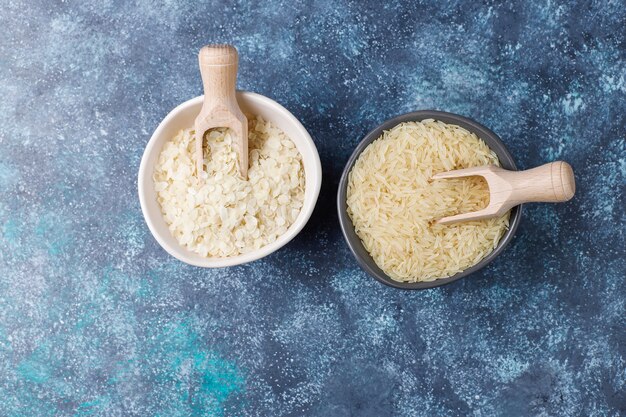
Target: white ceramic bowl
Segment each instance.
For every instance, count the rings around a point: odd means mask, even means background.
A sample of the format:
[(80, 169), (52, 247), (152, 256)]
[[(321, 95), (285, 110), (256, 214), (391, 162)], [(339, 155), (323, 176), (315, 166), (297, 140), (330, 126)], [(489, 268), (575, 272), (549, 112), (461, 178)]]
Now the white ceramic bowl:
[(286, 108), (266, 97), (252, 92), (237, 91), (238, 102), (244, 113), (259, 115), (277, 126), (291, 138), (302, 156), (305, 173), (305, 191), (304, 204), (298, 217), (285, 234), (273, 242), (257, 250), (237, 256), (222, 258), (205, 258), (181, 246), (171, 234), (160, 210), (152, 177), (155, 165), (163, 145), (182, 129), (192, 127), (202, 105), (203, 95), (183, 103), (170, 112), (156, 129), (146, 147), (140, 165), (138, 177), (138, 192), (143, 215), (151, 232), (160, 245), (170, 254), (183, 262), (200, 267), (226, 267), (250, 262), (269, 255), (289, 242), (302, 230), (312, 214), (320, 191), (322, 174), (319, 156), (312, 138), (300, 122)]

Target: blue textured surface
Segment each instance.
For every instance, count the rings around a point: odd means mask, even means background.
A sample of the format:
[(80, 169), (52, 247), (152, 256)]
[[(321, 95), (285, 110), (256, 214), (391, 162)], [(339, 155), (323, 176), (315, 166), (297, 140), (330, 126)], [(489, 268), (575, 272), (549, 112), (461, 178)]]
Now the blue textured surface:
[[(624, 2), (458, 2), (425, 4), (339, 1), (214, 4), (94, 1), (75, 2), (9, 1), (0, 11), (0, 416), (223, 416), (291, 416), (570, 415), (626, 415), (625, 203), (626, 143), (626, 15)], [(422, 292), (405, 292), (383, 286), (359, 270), (341, 236), (333, 203), (340, 171), (355, 145), (373, 126), (399, 113), (432, 107), (473, 117), (500, 134), (522, 169), (560, 158), (574, 165), (579, 191), (571, 204), (528, 206), (514, 242), (489, 268), (449, 286)], [(202, 92), (195, 56), (201, 46), (212, 41), (234, 42), (241, 54), (239, 87), (272, 97), (292, 111), (313, 134), (324, 166), (324, 184), (316, 212), (303, 233), (286, 247), (260, 262), (229, 269), (203, 271), (170, 258), (153, 239), (143, 221), (136, 193), (136, 175), (143, 148), (159, 121), (176, 105)]]

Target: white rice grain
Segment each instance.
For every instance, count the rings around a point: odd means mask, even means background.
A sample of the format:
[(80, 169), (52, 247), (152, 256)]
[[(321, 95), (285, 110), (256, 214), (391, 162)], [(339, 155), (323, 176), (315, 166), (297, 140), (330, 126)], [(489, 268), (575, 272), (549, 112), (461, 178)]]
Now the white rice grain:
[(361, 153), (350, 173), (347, 194), (348, 213), (359, 237), (378, 266), (393, 279), (406, 282), (430, 281), (451, 276), (476, 264), (496, 247), (508, 226), (509, 212), (499, 218), (442, 225), (434, 223), (437, 219), (455, 214), (479, 210), (487, 205), (489, 200), (488, 189), (484, 179), (477, 177), (431, 181), (432, 175), (451, 170), (491, 164), (500, 165), (496, 154), (477, 136), (460, 127), (433, 120), (403, 123), (384, 133)]
[(153, 178), (158, 203), (171, 232), (181, 245), (205, 257), (231, 257), (258, 249), (274, 241), (286, 232), (298, 217), (304, 201), (305, 178), (301, 155), (291, 140), (278, 128), (259, 117), (249, 119), (249, 168), (247, 181), (240, 177), (237, 153), (233, 150), (231, 132), (225, 129), (215, 129), (206, 134), (204, 154), (204, 172), (198, 177), (195, 167), (195, 132), (191, 129), (182, 130), (164, 145), (156, 165)]

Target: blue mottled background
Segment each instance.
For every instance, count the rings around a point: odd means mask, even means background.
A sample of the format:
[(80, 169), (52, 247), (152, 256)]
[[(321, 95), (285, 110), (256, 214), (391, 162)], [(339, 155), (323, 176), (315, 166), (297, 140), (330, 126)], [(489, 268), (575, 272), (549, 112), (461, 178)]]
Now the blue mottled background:
[[(0, 416), (302, 416), (562, 415), (613, 416), (626, 414), (625, 202), (626, 144), (626, 6), (624, 1), (450, 2), (267, 1), (260, 4), (241, 2), (72, 1), (10, 0), (0, 7)], [(441, 109), (473, 117), (500, 134), (522, 169), (560, 158), (572, 163), (579, 183), (576, 198), (568, 204), (527, 206), (522, 224), (512, 245), (488, 268), (455, 284), (423, 292), (406, 292), (383, 286), (359, 270), (340, 234), (333, 204), (339, 175), (351, 151), (366, 132), (389, 117), (415, 109)], [(202, 45), (216, 41), (233, 42), (241, 53), (239, 87), (267, 95), (290, 109), (313, 134), (323, 163), (324, 182), (318, 206), (306, 229), (288, 246), (261, 261), (230, 269), (208, 270), (188, 266), (168, 256), (153, 239), (143, 221), (136, 192), (136, 176), (143, 149), (160, 120), (176, 105), (202, 92), (195, 55)]]

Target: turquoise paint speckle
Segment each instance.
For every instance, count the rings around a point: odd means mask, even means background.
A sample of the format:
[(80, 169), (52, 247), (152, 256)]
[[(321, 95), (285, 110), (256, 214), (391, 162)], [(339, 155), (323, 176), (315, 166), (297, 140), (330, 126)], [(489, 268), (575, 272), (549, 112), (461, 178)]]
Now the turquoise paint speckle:
[(21, 362), (17, 367), (17, 371), (25, 380), (39, 384), (47, 382), (51, 376), (49, 366), (52, 359), (49, 355), (49, 347), (45, 345), (42, 345), (35, 350), (29, 357)]
[(99, 398), (97, 399), (83, 402), (79, 404), (76, 410), (73, 415), (76, 417), (90, 416), (98, 414), (102, 414), (106, 412), (107, 406), (107, 401), (103, 398)]
[(19, 236), (19, 227), (17, 221), (14, 219), (8, 219), (4, 224), (2, 228), (2, 237), (7, 243), (11, 245), (15, 245)]
[(35, 234), (46, 247), (49, 254), (55, 256), (60, 254), (65, 247), (69, 245), (71, 237), (69, 230), (69, 226), (67, 223), (67, 219), (63, 219), (50, 214), (40, 218), (35, 228)]
[(151, 336), (149, 344), (151, 351), (151, 356), (156, 358), (159, 368), (155, 376), (161, 396), (168, 398), (168, 405), (166, 411), (160, 415), (182, 416), (189, 415), (198, 415), (219, 416), (223, 415), (223, 404), (229, 396), (240, 391), (245, 383), (243, 375), (234, 363), (222, 358), (215, 352), (206, 349), (196, 329), (202, 325), (197, 322), (188, 318), (172, 322)]

